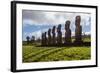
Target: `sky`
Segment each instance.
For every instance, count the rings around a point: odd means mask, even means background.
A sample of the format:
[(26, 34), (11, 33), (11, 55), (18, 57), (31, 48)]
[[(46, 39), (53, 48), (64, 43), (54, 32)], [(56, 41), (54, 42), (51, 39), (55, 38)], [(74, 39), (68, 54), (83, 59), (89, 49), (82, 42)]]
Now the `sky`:
[(53, 26), (56, 26), (57, 28), (58, 24), (61, 24), (62, 25), (61, 29), (63, 38), (65, 34), (65, 28), (64, 30), (65, 26), (64, 28), (65, 24), (65, 23), (68, 19), (71, 23), (70, 22), (70, 27), (72, 35), (73, 37), (75, 34), (75, 17), (79, 15), (81, 16), (81, 23), (80, 23), (82, 27), (82, 33), (89, 34), (91, 33), (91, 14), (87, 13), (83, 13), (77, 12), (78, 13), (74, 12), (63, 12), (47, 11), (43, 11), (37, 10), (39, 11), (33, 10), (23, 10), (22, 13), (22, 18), (23, 30), (22, 28), (23, 36), (23, 40), (25, 41), (27, 36), (31, 37), (34, 36), (35, 36), (35, 40), (36, 39), (40, 38), (41, 40), (41, 33), (46, 32), (47, 32), (50, 27), (52, 29)]

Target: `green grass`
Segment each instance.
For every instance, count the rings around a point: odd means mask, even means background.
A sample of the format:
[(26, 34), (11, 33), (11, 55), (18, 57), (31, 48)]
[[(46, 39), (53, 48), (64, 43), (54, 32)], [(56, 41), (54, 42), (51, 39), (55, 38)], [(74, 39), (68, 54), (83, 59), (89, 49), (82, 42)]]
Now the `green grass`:
[(23, 62), (41, 62), (56, 61), (61, 61), (68, 60), (66, 61), (75, 60), (87, 60), (91, 58), (91, 48), (89, 47), (35, 47), (34, 45), (32, 46), (25, 46), (24, 44), (23, 48), (23, 52), (22, 50), (23, 54), (22, 52), (23, 56)]
[[(89, 37), (84, 37), (86, 38), (82, 38), (83, 42), (91, 42), (91, 38)], [(72, 38), (72, 42), (76, 41), (75, 40), (75, 38)]]
[(91, 38), (83, 38), (84, 42), (91, 42)]

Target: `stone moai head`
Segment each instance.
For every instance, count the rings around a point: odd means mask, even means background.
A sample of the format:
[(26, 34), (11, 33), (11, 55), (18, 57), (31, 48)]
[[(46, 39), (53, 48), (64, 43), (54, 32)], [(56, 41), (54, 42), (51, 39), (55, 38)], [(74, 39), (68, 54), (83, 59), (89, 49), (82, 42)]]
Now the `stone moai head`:
[(49, 35), (51, 33), (51, 29), (49, 27), (48, 32)]
[(44, 34), (46, 35), (46, 31)]
[(61, 30), (61, 24), (59, 24), (57, 30), (57, 32), (60, 32)]
[(52, 31), (52, 33), (55, 33), (56, 26), (53, 26)]
[(75, 24), (76, 26), (80, 26), (81, 18), (80, 16), (76, 16)]
[(59, 23), (58, 28), (61, 29), (61, 24), (60, 25)]
[(65, 30), (69, 29), (70, 27), (70, 21), (68, 21), (70, 20), (66, 21), (65, 26)]

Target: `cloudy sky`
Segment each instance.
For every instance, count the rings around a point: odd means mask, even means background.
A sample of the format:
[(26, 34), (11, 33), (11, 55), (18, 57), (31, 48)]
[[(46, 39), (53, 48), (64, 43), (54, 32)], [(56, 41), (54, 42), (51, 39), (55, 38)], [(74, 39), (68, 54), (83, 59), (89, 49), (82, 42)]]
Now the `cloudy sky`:
[(87, 34), (90, 34), (91, 28), (91, 14), (87, 13), (83, 13), (77, 12), (79, 13), (71, 12), (56, 12), (52, 11), (54, 12), (46, 11), (40, 11), (28, 10), (24, 10), (22, 11), (23, 25), (23, 40), (26, 40), (26, 36), (30, 36), (31, 37), (32, 35), (36, 37), (36, 39), (39, 38), (41, 38), (41, 33), (44, 32), (48, 31), (48, 29), (53, 27), (55, 25), (57, 28), (58, 24), (61, 24), (62, 26), (61, 30), (64, 37), (65, 29), (64, 31), (64, 26), (66, 21), (69, 20), (71, 21), (70, 28), (72, 32), (72, 36), (74, 36), (75, 30), (75, 17), (78, 15), (82, 16), (81, 17), (82, 32), (84, 32)]

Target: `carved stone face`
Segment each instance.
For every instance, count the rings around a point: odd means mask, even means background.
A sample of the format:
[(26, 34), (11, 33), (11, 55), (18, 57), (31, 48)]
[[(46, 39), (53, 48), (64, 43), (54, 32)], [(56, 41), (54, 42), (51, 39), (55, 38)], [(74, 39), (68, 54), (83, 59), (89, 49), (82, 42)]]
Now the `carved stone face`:
[(75, 20), (76, 24), (74, 25), (79, 26), (80, 26), (81, 18), (80, 16), (76, 16), (76, 22)]
[(76, 16), (76, 20), (80, 20), (80, 16)]
[(70, 21), (66, 21), (66, 24), (70, 24)]
[(49, 29), (49, 32), (51, 32), (51, 29)]
[(59, 24), (58, 26), (59, 30), (61, 28), (61, 24)]
[(57, 28), (57, 32), (60, 32), (61, 30), (61, 24), (59, 24)]
[(66, 31), (68, 28), (69, 30), (70, 25), (70, 21), (66, 21), (65, 26)]
[(55, 31), (55, 27), (56, 28), (54, 25), (52, 31)]

